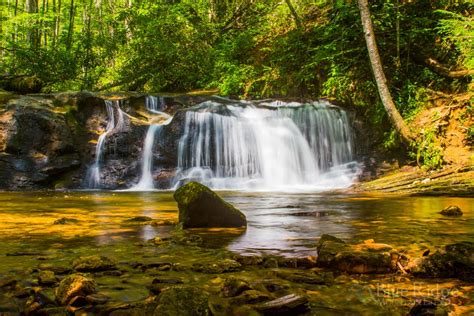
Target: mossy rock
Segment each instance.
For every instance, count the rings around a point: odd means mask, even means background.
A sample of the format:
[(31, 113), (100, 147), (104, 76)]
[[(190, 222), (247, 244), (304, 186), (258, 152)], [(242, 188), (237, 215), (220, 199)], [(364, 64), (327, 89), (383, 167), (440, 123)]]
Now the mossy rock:
[(462, 216), (463, 214), (462, 210), (457, 206), (453, 205), (451, 205), (441, 211), (440, 213), (445, 216), (454, 216), (452, 217)]
[(184, 316), (206, 316), (211, 314), (208, 304), (209, 294), (201, 289), (190, 286), (175, 286), (161, 293), (159, 297), (159, 302), (154, 312), (154, 316), (173, 316), (177, 315)]
[(116, 266), (114, 262), (110, 259), (104, 256), (92, 255), (94, 256), (89, 256), (79, 257), (78, 259), (74, 260), (72, 264), (73, 268), (77, 271), (84, 272), (93, 272), (111, 270), (115, 270)]
[(178, 202), (179, 212), (179, 222), (182, 223), (183, 228), (227, 227), (241, 227), (247, 224), (245, 215), (235, 207), (225, 201), (214, 192), (207, 187), (197, 182), (191, 182), (176, 190), (174, 194), (174, 199)]
[(56, 290), (56, 299), (60, 305), (66, 305), (71, 299), (77, 296), (85, 296), (96, 292), (96, 283), (92, 280), (80, 274), (72, 274), (63, 279)]
[(465, 281), (474, 281), (474, 243), (470, 242), (461, 242), (459, 243), (451, 244), (444, 247), (444, 249), (436, 251), (435, 253), (427, 257), (421, 259), (416, 269), (412, 269), (413, 274), (423, 277), (440, 278), (458, 278)]

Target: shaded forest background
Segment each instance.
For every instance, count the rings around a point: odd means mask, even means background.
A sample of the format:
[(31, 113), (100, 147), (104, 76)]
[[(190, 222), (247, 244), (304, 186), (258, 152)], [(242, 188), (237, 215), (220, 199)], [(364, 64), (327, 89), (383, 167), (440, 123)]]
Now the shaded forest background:
[[(43, 92), (71, 90), (115, 91), (182, 92), (198, 89), (218, 89), (221, 95), (248, 98), (280, 97), (331, 98), (361, 111), (375, 125), (386, 126), (386, 114), (381, 104), (371, 70), (356, 1), (316, 0), (157, 0), (2, 0), (0, 11), (0, 75), (34, 75), (44, 82)], [(414, 117), (432, 95), (453, 95), (472, 92), (471, 76), (474, 68), (474, 25), (472, 1), (441, 0), (437, 1), (378, 0), (370, 1), (375, 33), (386, 75), (396, 106), (407, 121)], [(385, 126), (384, 144), (388, 147), (396, 143), (395, 133)]]

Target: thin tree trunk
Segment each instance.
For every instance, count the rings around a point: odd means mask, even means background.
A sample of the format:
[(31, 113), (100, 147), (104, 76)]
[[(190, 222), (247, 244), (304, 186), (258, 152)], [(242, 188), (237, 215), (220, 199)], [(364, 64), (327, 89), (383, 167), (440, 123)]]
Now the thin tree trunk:
[(286, 3), (294, 19), (296, 25), (298, 29), (301, 29), (302, 25), (301, 21), (294, 7), (291, 2), (291, 0), (285, 0)]
[(69, 21), (69, 25), (67, 39), (66, 47), (67, 51), (70, 51), (72, 43), (72, 38), (74, 26), (74, 0), (71, 0), (70, 4)]
[(389, 90), (381, 61), (377, 47), (369, 8), (367, 0), (358, 0), (358, 4), (361, 16), (362, 24), (372, 69), (378, 89), (380, 97), (391, 122), (402, 139), (408, 145), (412, 142), (414, 138), (405, 122), (398, 111), (394, 103)]
[(59, 37), (60, 30), (61, 14), (61, 0), (58, 0), (58, 3), (57, 12), (55, 16), (55, 27), (54, 34), (55, 42), (54, 47), (56, 47)]

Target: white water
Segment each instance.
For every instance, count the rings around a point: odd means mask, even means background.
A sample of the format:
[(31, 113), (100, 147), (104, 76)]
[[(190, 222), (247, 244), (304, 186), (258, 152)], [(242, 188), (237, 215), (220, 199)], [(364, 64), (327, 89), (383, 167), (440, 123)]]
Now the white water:
[(153, 170), (153, 147), (156, 135), (159, 135), (163, 126), (169, 124), (172, 118), (171, 116), (158, 110), (162, 108), (163, 104), (163, 99), (158, 99), (158, 97), (148, 96), (145, 101), (145, 104), (148, 111), (154, 114), (157, 114), (167, 119), (160, 124), (151, 124), (147, 131), (142, 152), (142, 161), (141, 176), (139, 182), (134, 186), (127, 190), (132, 191), (148, 191), (154, 189)]
[[(102, 159), (106, 137), (113, 131), (120, 131), (124, 124), (124, 114), (120, 107), (120, 100), (105, 100), (108, 121), (107, 123), (106, 130), (99, 136), (96, 147), (95, 159), (94, 164), (90, 167), (88, 180), (89, 188), (99, 188), (101, 184), (101, 179), (100, 164)], [(117, 122), (115, 119), (115, 109), (117, 113)]]
[(338, 108), (322, 103), (303, 105), (294, 102), (289, 104), (283, 102), (266, 104), (269, 108), (258, 108), (245, 103), (224, 106), (223, 104), (207, 101), (194, 110), (186, 112), (185, 131), (179, 142), (178, 153), (178, 173), (175, 186), (180, 185), (182, 181), (195, 180), (216, 189), (261, 190), (317, 190), (346, 187), (351, 184), (357, 171), (352, 155), (352, 149), (350, 127), (346, 113)]

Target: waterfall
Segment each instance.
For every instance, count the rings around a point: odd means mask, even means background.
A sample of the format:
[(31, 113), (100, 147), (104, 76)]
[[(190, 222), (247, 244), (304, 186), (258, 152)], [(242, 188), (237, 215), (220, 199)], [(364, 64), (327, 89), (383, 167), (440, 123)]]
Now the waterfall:
[(163, 126), (169, 124), (172, 118), (171, 116), (163, 112), (159, 111), (164, 105), (163, 99), (153, 96), (147, 96), (145, 103), (147, 110), (152, 113), (160, 115), (165, 120), (158, 124), (151, 124), (147, 131), (142, 152), (142, 161), (141, 176), (139, 181), (136, 185), (129, 189), (131, 191), (145, 191), (154, 189), (153, 170), (153, 147), (156, 134), (159, 135)]
[[(106, 130), (99, 136), (96, 147), (95, 156), (95, 160), (93, 164), (90, 168), (88, 173), (89, 175), (88, 180), (89, 188), (99, 188), (101, 184), (101, 180), (100, 165), (103, 155), (106, 137), (112, 132), (121, 130), (124, 124), (124, 114), (120, 107), (120, 100), (105, 100), (107, 115), (108, 122), (107, 123)], [(115, 112), (117, 112), (117, 121), (115, 116)]]
[(307, 104), (277, 102), (269, 103), (261, 103), (259, 107), (246, 103), (231, 105), (225, 105), (209, 101), (186, 113), (184, 132), (178, 144), (178, 171), (176, 179), (176, 187), (183, 181), (196, 180), (215, 189), (246, 189), (259, 190), (318, 189), (350, 186), (355, 171), (352, 154), (352, 138), (347, 114), (338, 108), (322, 102)]
[(163, 114), (162, 109), (163, 111), (164, 105), (165, 107), (164, 97), (160, 96), (147, 96), (145, 100), (145, 105), (148, 111), (152, 113), (159, 114)]

